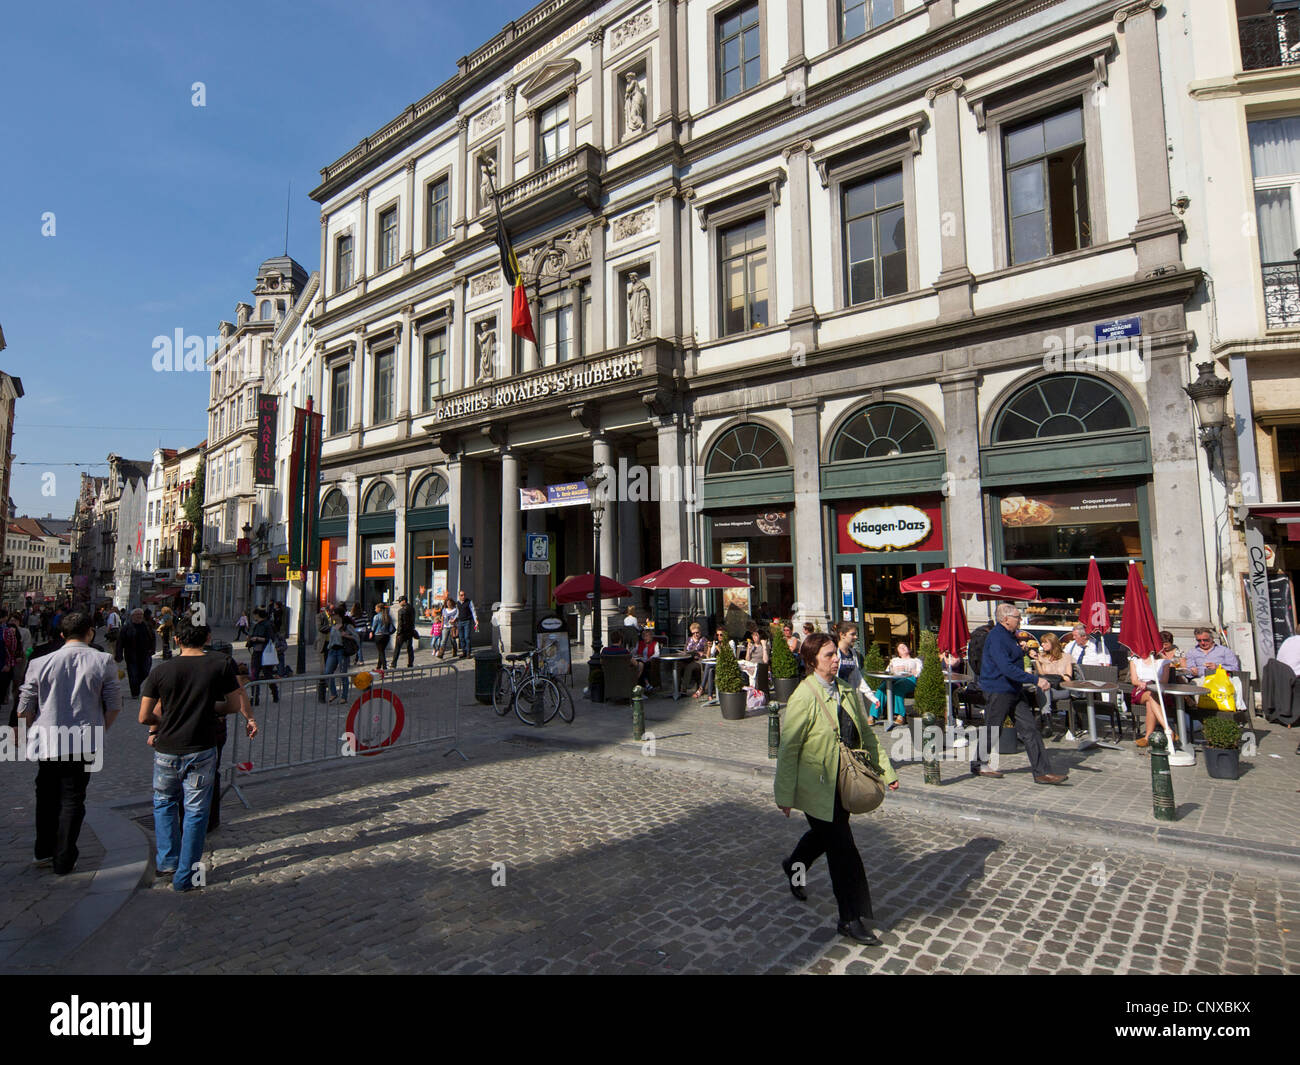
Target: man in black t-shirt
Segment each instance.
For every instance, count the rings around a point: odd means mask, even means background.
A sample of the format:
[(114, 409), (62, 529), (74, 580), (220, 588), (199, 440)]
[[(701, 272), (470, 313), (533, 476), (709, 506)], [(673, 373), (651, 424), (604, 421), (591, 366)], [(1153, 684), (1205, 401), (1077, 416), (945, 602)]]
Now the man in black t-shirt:
[(191, 624), (188, 615), (182, 615), (177, 626), (181, 651), (179, 657), (163, 663), (144, 678), (139, 722), (148, 725), (155, 752), (154, 781), (154, 818), (157, 843), (156, 874), (172, 876), (173, 889), (184, 892), (204, 885), (202, 858), (213, 790), (216, 779), (218, 713), (240, 712), (246, 719), (246, 734), (251, 738), (257, 734), (257, 725), (237, 677), (233, 662), (228, 656), (203, 654), (211, 633), (206, 626)]

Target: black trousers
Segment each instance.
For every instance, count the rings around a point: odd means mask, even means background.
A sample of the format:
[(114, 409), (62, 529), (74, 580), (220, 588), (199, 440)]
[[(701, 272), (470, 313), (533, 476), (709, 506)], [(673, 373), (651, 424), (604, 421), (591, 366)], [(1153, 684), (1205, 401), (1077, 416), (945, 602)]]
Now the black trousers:
[(860, 918), (871, 919), (873, 915), (868, 883), (860, 854), (856, 846), (849, 823), (849, 814), (842, 806), (837, 788), (832, 821), (824, 821), (805, 814), (810, 827), (798, 843), (789, 860), (790, 864), (801, 863), (807, 872), (818, 857), (825, 854), (841, 922), (851, 922)]
[(392, 666), (396, 669), (398, 660), (403, 644), (406, 646), (408, 663), (408, 668), (413, 667), (414, 662), (413, 649), (415, 634), (397, 632), (392, 657)]
[(89, 776), (87, 764), (79, 760), (60, 761), (43, 759), (39, 764), (36, 780), (36, 836), (34, 855), (36, 859), (53, 858), (53, 871), (61, 874), (71, 872), (79, 854), (77, 842), (85, 815), (85, 798)]
[[(982, 750), (989, 751), (994, 750), (997, 731), (1009, 713), (1014, 713), (1016, 732), (1025, 749), (1034, 775), (1039, 776), (1052, 773), (1052, 767), (1041, 736), (1034, 721), (1033, 711), (1023, 693), (986, 692), (985, 723)], [(977, 748), (976, 757), (971, 763), (972, 773), (980, 767)]]
[[(375, 637), (374, 642), (376, 647), (378, 658), (378, 665), (380, 669), (387, 669), (387, 659), (386, 655), (390, 637), (386, 635)], [(395, 651), (393, 661), (394, 666), (396, 666), (396, 648)], [(410, 649), (408, 645), (408, 654), (410, 653)]]

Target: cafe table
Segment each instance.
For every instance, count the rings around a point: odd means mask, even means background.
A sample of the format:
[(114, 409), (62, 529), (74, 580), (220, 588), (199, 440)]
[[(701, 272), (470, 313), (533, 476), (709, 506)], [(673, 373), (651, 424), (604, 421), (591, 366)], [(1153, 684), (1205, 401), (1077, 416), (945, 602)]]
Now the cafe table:
[(1072, 694), (1083, 695), (1087, 700), (1089, 735), (1077, 741), (1076, 750), (1083, 750), (1095, 747), (1118, 750), (1118, 745), (1098, 740), (1095, 713), (1095, 699), (1098, 694), (1106, 693), (1114, 694), (1117, 700), (1123, 689), (1117, 682), (1079, 680), (1077, 681), (1062, 681), (1060, 687)]
[(1170, 683), (1157, 686), (1155, 682), (1148, 682), (1145, 687), (1152, 693), (1158, 692), (1176, 697), (1176, 709), (1182, 746), (1182, 751), (1171, 751), (1169, 756), (1171, 765), (1185, 766), (1195, 764), (1195, 754), (1190, 735), (1190, 720), (1186, 710), (1185, 701), (1209, 694), (1209, 689), (1201, 685), (1193, 683)]
[(893, 728), (893, 685), (898, 675), (886, 672), (865, 672), (864, 676), (870, 680), (879, 682), (876, 686), (885, 686), (886, 694), (883, 707), (881, 708), (887, 728)]
[(672, 668), (672, 697), (675, 702), (680, 698), (679, 671), (681, 663), (693, 660), (694, 655), (686, 652), (661, 652), (658, 657), (661, 663), (668, 663)]

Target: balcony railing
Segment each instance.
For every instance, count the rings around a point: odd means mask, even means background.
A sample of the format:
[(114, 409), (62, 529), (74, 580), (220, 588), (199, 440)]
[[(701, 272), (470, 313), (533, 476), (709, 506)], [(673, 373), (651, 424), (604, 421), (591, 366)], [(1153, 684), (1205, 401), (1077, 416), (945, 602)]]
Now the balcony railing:
[(1300, 10), (1286, 10), (1263, 15), (1245, 17), (1238, 20), (1243, 70), (1247, 71), (1300, 64)]
[(1262, 271), (1267, 326), (1271, 329), (1284, 328), (1300, 328), (1300, 259), (1287, 262), (1263, 264)]

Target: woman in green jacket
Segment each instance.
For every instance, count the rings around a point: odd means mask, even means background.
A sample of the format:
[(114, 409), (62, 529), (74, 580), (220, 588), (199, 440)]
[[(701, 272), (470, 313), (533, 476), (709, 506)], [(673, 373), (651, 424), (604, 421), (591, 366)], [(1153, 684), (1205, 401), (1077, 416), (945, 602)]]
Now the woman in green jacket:
[(810, 827), (782, 867), (794, 897), (804, 901), (807, 870), (818, 857), (825, 853), (839, 910), (838, 933), (867, 945), (880, 945), (867, 923), (873, 919), (868, 882), (838, 791), (839, 738), (852, 748), (864, 747), (890, 790), (898, 790), (898, 778), (886, 754), (880, 748), (852, 687), (836, 677), (840, 659), (833, 638), (821, 632), (805, 638), (800, 650), (809, 674), (791, 697), (784, 713), (775, 782), (775, 801), (788, 818), (792, 808), (803, 810)]

